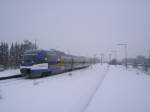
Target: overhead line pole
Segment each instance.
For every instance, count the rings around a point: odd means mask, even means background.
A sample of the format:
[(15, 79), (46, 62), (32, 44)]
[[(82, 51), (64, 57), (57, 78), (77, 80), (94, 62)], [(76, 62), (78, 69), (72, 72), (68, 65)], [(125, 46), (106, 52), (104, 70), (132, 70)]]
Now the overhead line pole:
[(127, 63), (127, 44), (123, 44), (121, 43), (120, 45), (120, 43), (116, 45), (120, 46), (124, 46), (124, 51), (125, 49), (124, 53), (125, 51), (125, 62), (126, 70), (128, 66)]

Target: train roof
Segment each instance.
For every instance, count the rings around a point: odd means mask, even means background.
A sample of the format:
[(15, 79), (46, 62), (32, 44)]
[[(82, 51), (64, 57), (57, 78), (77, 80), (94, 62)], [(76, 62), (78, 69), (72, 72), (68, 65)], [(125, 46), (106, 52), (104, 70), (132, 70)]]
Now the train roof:
[(51, 54), (56, 54), (63, 55), (67, 55), (65, 53), (57, 50), (52, 49), (50, 50), (46, 50), (38, 49), (36, 50), (28, 50), (23, 54), (34, 54), (38, 53), (43, 52)]
[(51, 55), (65, 56), (77, 58), (86, 58), (88, 57), (81, 56), (77, 56), (69, 54), (64, 53), (64, 52), (53, 49), (48, 50), (38, 49), (36, 50), (28, 50), (23, 54), (26, 55), (30, 55), (31, 53), (31, 55), (43, 52), (48, 54)]

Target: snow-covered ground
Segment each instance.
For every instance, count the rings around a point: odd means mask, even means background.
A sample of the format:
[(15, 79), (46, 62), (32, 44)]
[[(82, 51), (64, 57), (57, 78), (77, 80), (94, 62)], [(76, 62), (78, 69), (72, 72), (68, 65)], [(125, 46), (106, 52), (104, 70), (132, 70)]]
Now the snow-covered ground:
[(71, 76), (70, 73), (65, 73), (58, 75), (50, 77), (41, 78), (41, 79), (30, 80), (26, 79), (12, 80), (8, 80), (0, 82), (0, 93), (1, 97), (0, 102), (0, 112), (79, 112), (85, 109), (88, 102), (95, 91), (96, 88), (99, 83), (103, 79), (105, 71), (106, 71), (107, 65), (102, 66), (98, 65), (95, 65), (95, 66), (84, 69), (71, 72), (72, 74)]
[(15, 79), (0, 81), (0, 112), (135, 112), (150, 112), (150, 75), (146, 75), (146, 74), (140, 71), (130, 68), (127, 70), (121, 66), (110, 66), (108, 70), (108, 65), (97, 64), (92, 67), (71, 72), (72, 73), (65, 73), (58, 75), (37, 79)]
[(4, 77), (9, 76), (16, 75), (20, 74), (20, 70), (18, 69), (10, 69), (6, 70), (0, 72), (0, 77)]
[(145, 72), (135, 70), (130, 68), (127, 70), (120, 66), (116, 67), (111, 65), (109, 71), (104, 80), (101, 86), (98, 90), (91, 102), (89, 106), (86, 111), (87, 112), (100, 112), (98, 111), (107, 112), (150, 112), (150, 75), (143, 73)]

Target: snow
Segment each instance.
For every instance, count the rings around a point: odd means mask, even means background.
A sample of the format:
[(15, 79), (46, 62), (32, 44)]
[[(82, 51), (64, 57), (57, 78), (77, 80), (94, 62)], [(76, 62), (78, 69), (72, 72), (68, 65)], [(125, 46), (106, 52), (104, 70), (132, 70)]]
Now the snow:
[(20, 74), (20, 70), (18, 69), (8, 69), (0, 72), (0, 77), (4, 77), (9, 76), (16, 75)]
[(91, 102), (89, 107), (87, 108), (86, 112), (97, 112), (98, 110), (104, 112), (150, 112), (150, 75), (148, 75), (146, 74), (131, 68), (127, 70), (122, 68), (121, 66), (115, 67), (116, 66), (111, 66), (107, 75), (105, 78), (103, 83), (95, 95)]
[(71, 72), (71, 76), (70, 73), (65, 73), (58, 75), (50, 77), (46, 77), (41, 79), (30, 80), (24, 79), (8, 81), (4, 81), (0, 83), (0, 88), (1, 92), (0, 93), (1, 97), (0, 104), (0, 111), (3, 112), (55, 112), (78, 112), (82, 110), (87, 107), (86, 106), (88, 101), (91, 96), (95, 92), (95, 88), (101, 80), (107, 67), (107, 65), (102, 66), (98, 65), (95, 65), (95, 66), (84, 69)]
[[(132, 68), (126, 69), (121, 66), (109, 66), (109, 70), (107, 64), (97, 64), (93, 66), (85, 69), (83, 69), (70, 72), (48, 77), (36, 79), (25, 79), (23, 78), (0, 81), (0, 112), (101, 112), (143, 112), (150, 112), (150, 105), (149, 107), (150, 101), (150, 76), (143, 72)], [(4, 71), (8, 74), (13, 74), (8, 72)]]

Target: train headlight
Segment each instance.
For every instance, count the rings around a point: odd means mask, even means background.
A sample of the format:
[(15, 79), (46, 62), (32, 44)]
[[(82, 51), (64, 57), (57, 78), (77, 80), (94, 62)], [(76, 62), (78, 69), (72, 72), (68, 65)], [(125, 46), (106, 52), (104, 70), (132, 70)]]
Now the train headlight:
[(57, 62), (58, 63), (62, 62), (61, 61), (58, 57)]

